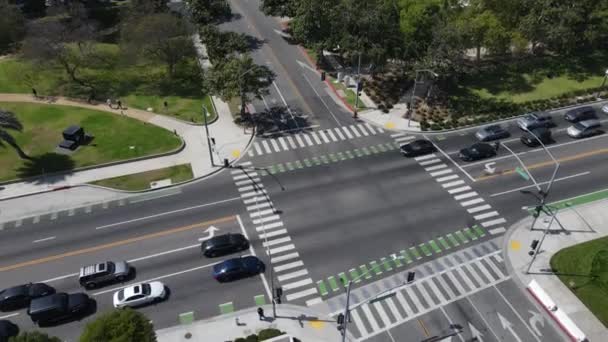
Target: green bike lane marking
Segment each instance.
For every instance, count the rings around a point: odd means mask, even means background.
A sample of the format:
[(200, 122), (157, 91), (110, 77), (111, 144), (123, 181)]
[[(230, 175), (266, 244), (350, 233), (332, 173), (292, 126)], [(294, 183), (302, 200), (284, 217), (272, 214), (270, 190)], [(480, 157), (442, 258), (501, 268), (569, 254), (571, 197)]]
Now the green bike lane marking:
[(325, 284), (323, 280), (319, 280), (318, 282), (317, 280), (317, 286), (321, 295), (321, 296), (325, 296), (329, 294), (329, 293)]
[(228, 303), (220, 304), (219, 306), (220, 312), (221, 314), (225, 314), (234, 312), (234, 306), (232, 302), (226, 302)]
[(370, 264), (371, 269), (377, 276), (383, 273), (382, 272), (380, 265), (378, 265), (376, 261), (372, 261), (368, 264)]
[[(608, 198), (608, 189), (605, 189), (593, 192), (562, 200), (547, 204), (552, 208), (557, 209), (564, 209), (569, 207), (576, 206)], [(531, 213), (535, 211), (533, 207), (527, 210)]]
[(474, 232), (479, 236), (477, 237), (484, 237), (486, 235), (484, 230), (480, 227), (476, 225), (473, 228)]
[(428, 243), (436, 254), (441, 253), (442, 250), (440, 249), (438, 245), (434, 240), (430, 240)]
[(455, 247), (459, 246), (460, 244), (457, 240), (452, 234), (453, 233), (450, 233), (446, 235), (446, 236), (452, 245)]
[(331, 288), (334, 292), (338, 290), (339, 288), (339, 287), (336, 280), (334, 276), (330, 276), (329, 278), (328, 276), (328, 281)]
[(351, 275), (351, 280), (355, 281), (355, 283), (359, 283), (360, 281), (359, 274), (356, 269), (352, 268), (349, 271), (350, 277)]
[(293, 171), (295, 168), (292, 162), (286, 162), (287, 169), (290, 171)]
[(432, 254), (432, 253), (427, 246), (423, 243), (422, 242), (419, 246), (423, 253), (424, 254), (427, 256), (431, 256)]
[(392, 268), (390, 264), (390, 260), (388, 260), (384, 257), (383, 256), (380, 260), (384, 268), (387, 272), (392, 270)]
[(412, 254), (416, 260), (418, 260), (422, 258), (422, 257), (418, 251), (417, 251), (415, 247), (410, 247), (409, 249)]
[(258, 296), (254, 296), (255, 305), (258, 306), (262, 306), (266, 304), (266, 302), (265, 295), (256, 295)]
[(457, 236), (460, 241), (464, 244), (468, 243), (469, 241), (461, 231), (456, 231), (454, 234)]
[(364, 275), (365, 279), (369, 279), (372, 278), (372, 274), (371, 273), (368, 269), (366, 265), (360, 265), (359, 268)]
[(400, 253), (401, 257), (405, 260), (407, 264), (409, 264), (413, 262), (412, 258), (411, 258), (405, 250), (401, 250)]
[(477, 236), (473, 234), (471, 230), (468, 227), (463, 229), (464, 233), (472, 240), (474, 241), (477, 240)]
[(442, 245), (445, 250), (446, 250), (451, 248), (448, 243), (444, 238), (445, 237), (440, 237), (436, 240), (438, 240), (441, 245)]

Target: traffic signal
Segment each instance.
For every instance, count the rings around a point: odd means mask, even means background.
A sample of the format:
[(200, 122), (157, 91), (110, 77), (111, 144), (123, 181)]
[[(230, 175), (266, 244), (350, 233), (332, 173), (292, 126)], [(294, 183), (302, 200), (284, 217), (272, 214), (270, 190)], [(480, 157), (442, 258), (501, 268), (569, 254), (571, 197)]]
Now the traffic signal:
[(323, 71), (321, 73), (321, 81), (325, 81), (326, 79), (326, 73), (327, 72)]
[(275, 301), (277, 304), (281, 304), (281, 299), (283, 292), (282, 288), (280, 287), (279, 287), (275, 289)]
[(357, 92), (361, 92), (363, 88), (363, 82), (361, 81), (360, 80), (357, 84)]
[(540, 205), (535, 207), (535, 212), (533, 213), (533, 217), (537, 218), (538, 216), (539, 218), (540, 213), (542, 210), (542, 205), (541, 207)]
[(530, 246), (530, 247), (532, 250), (536, 250), (537, 247), (539, 243), (539, 240), (533, 240)]
[(415, 272), (408, 272), (407, 278), (407, 282), (410, 283), (414, 281), (415, 276)]
[(343, 313), (340, 313), (337, 317), (337, 324), (339, 325), (343, 325), (345, 321), (345, 317)]

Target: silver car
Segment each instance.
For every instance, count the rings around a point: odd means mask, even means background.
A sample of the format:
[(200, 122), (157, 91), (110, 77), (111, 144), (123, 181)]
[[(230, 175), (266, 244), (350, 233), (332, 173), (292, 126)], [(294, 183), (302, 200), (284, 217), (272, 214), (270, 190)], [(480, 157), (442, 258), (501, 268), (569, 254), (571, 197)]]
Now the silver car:
[(567, 133), (570, 137), (575, 138), (582, 138), (587, 137), (601, 133), (600, 128), (601, 124), (598, 120), (593, 119), (581, 121), (571, 126), (567, 129)]

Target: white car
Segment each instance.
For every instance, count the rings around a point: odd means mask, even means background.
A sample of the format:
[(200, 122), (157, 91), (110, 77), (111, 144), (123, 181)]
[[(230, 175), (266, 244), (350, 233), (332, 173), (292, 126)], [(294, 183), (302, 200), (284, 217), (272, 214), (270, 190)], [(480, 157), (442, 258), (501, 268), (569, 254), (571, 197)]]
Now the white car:
[(603, 106), (602, 107), (602, 111), (607, 114), (608, 114), (608, 104)]
[(114, 293), (113, 300), (113, 304), (115, 308), (120, 308), (128, 306), (133, 307), (156, 302), (163, 300), (167, 295), (164, 284), (160, 282), (151, 282), (149, 283), (140, 283), (122, 289)]

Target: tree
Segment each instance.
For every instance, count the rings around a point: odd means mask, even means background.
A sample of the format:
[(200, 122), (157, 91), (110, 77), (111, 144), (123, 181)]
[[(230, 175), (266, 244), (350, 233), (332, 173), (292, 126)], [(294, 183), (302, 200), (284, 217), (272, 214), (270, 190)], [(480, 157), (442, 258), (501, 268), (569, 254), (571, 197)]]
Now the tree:
[(242, 54), (247, 52), (250, 48), (248, 38), (245, 34), (228, 31), (226, 32), (219, 31), (216, 25), (208, 25), (201, 28), (200, 32), (201, 42), (206, 45), (208, 55), (213, 64), (221, 63), (225, 58), (231, 54), (236, 53)]
[(158, 13), (145, 16), (132, 23), (125, 25), (122, 34), (123, 42), (122, 46), (126, 49), (134, 49), (138, 54), (152, 57), (166, 64), (168, 76), (173, 77), (175, 73), (175, 67), (182, 61), (195, 55), (193, 43), (190, 37), (186, 22), (181, 18), (169, 13)]
[(337, 26), (342, 18), (339, 12), (339, 2), (334, 0), (300, 0), (295, 15), (291, 23), (292, 34), (295, 39), (301, 42), (305, 45), (314, 49), (318, 57), (321, 57), (324, 49), (333, 49), (337, 46), (340, 39), (342, 31)]
[(22, 132), (23, 128), (22, 124), (12, 112), (6, 110), (0, 109), (0, 146), (5, 147), (5, 143), (13, 147), (22, 159), (29, 159), (30, 157), (20, 148), (15, 139), (7, 130), (12, 130)]
[(163, 0), (131, 0), (128, 5), (130, 13), (133, 16), (147, 15), (149, 14), (167, 12), (168, 10), (167, 1)]
[(206, 25), (217, 22), (223, 19), (231, 16), (231, 10), (227, 0), (187, 0), (193, 21), (199, 24)]
[(97, 342), (101, 341), (108, 342), (124, 342), (128, 341), (149, 342), (156, 342), (156, 336), (153, 326), (149, 319), (139, 312), (128, 308), (111, 311), (100, 316), (93, 321), (87, 324), (80, 338), (80, 342)]
[(42, 17), (46, 15), (46, 0), (24, 0), (23, 4), (22, 11), (27, 18), (37, 18)]
[(441, 22), (442, 0), (399, 0), (398, 6), (399, 10), (399, 22), (404, 42), (406, 42), (403, 53), (403, 58), (408, 59), (419, 59), (426, 54), (430, 44), (436, 26)]
[(25, 35), (25, 21), (21, 12), (17, 6), (10, 3), (6, 0), (0, 0), (0, 13), (3, 13), (0, 17), (0, 54), (3, 54), (13, 50), (18, 43)]
[(260, 5), (260, 9), (267, 15), (271, 16), (290, 17), (295, 17), (298, 5), (298, 0), (262, 0)]
[(35, 331), (29, 332), (22, 332), (17, 336), (8, 339), (12, 342), (62, 342), (58, 337), (49, 336), (48, 334)]
[(223, 63), (214, 65), (207, 73), (206, 81), (209, 89), (220, 97), (223, 101), (228, 101), (238, 96), (241, 101), (241, 118), (244, 119), (245, 107), (253, 98), (261, 99), (262, 96), (268, 94), (268, 87), (272, 84), (275, 74), (265, 66), (256, 65), (250, 57), (247, 56), (243, 58), (230, 57)]

